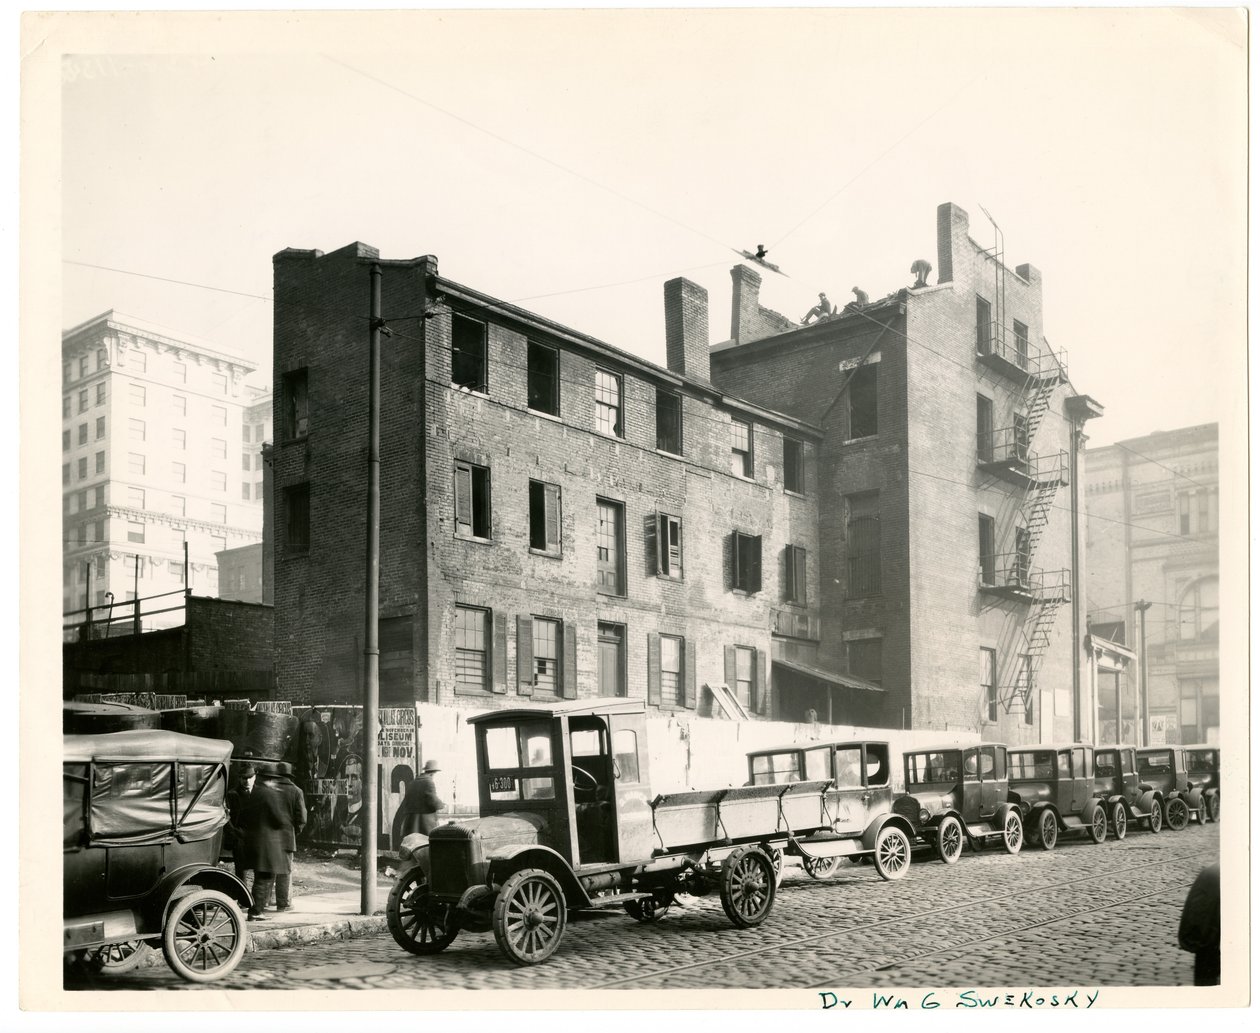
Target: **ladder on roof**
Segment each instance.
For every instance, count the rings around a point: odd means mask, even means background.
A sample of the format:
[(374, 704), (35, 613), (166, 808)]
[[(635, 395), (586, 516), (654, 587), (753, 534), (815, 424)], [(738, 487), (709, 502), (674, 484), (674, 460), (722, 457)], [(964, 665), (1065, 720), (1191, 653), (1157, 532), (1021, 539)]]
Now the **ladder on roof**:
[(725, 713), (726, 717), (732, 720), (750, 720), (750, 716), (746, 710), (729, 687), (723, 683), (707, 686), (714, 699)]

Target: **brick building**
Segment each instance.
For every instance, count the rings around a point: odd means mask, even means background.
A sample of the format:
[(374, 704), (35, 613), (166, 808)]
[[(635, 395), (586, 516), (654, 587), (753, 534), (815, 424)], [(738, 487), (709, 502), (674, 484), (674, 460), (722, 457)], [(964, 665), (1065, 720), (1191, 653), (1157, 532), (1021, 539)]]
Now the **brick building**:
[[(1086, 451), (1090, 618), (1093, 631), (1124, 644), (1141, 656), (1141, 621), (1136, 605), (1145, 602), (1146, 660), (1151, 741), (1216, 742), (1219, 734), (1219, 621), (1218, 428), (1216, 423), (1151, 434)], [(1141, 740), (1143, 732), (1140, 664), (1130, 663), (1110, 690), (1099, 693), (1099, 726), (1115, 728), (1117, 700), (1128, 735)]]
[(732, 271), (731, 340), (710, 348), (707, 292), (681, 278), (665, 284), (667, 369), (442, 278), (433, 257), (387, 262), (362, 243), (331, 253), (287, 250), (275, 256), (275, 588), (278, 691), (295, 699), (353, 699), (361, 684), (369, 269), (380, 265), (386, 337), (382, 347), (381, 700), (453, 703), (542, 694), (643, 696), (663, 709), (905, 727), (967, 729), (1010, 740), (1072, 736), (1083, 700), (1083, 613), (1078, 593), (1084, 531), (1076, 492), (1081, 427), (1099, 408), (1075, 392), (1041, 334), (1041, 276), (1028, 265), (1011, 271), (969, 238), (965, 212), (945, 204), (938, 219), (940, 281), (801, 327), (759, 305), (759, 274), (743, 264)]

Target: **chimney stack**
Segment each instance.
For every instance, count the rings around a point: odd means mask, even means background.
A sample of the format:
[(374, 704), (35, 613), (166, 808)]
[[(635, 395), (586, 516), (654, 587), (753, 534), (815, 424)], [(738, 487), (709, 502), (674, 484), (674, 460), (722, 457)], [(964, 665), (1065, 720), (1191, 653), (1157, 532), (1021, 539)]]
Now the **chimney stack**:
[(738, 264), (731, 269), (732, 285), (731, 338), (738, 344), (749, 338), (755, 326), (759, 323), (760, 308), (759, 292), (762, 281), (760, 274), (744, 265)]
[(938, 264), (938, 283), (953, 282), (955, 275), (955, 257), (961, 262), (968, 253), (969, 217), (967, 212), (950, 201), (938, 206), (937, 228)]
[(708, 295), (705, 289), (692, 281), (679, 277), (664, 283), (664, 294), (667, 368), (672, 372), (705, 382), (710, 382), (708, 307)]

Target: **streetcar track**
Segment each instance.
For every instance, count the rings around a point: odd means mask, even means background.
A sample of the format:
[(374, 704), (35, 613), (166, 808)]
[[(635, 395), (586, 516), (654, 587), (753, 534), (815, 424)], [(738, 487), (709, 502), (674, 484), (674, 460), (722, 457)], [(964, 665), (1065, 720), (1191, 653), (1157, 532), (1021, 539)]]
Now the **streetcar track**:
[[(692, 969), (703, 968), (711, 971), (716, 967), (781, 950), (850, 935), (848, 929), (810, 935), (724, 956), (720, 959), (708, 959), (687, 964), (669, 966), (650, 973), (637, 975), (591, 985), (595, 989), (603, 989), (674, 974)], [(1031, 891), (1027, 888), (1021, 888), (1004, 894), (972, 898), (959, 903), (863, 925), (863, 931), (869, 931), (956, 911), (982, 904), (1026, 895)], [(1039, 884), (1034, 891), (1063, 889), (1075, 885), (1094, 882), (1103, 877), (1110, 878), (1195, 857), (1213, 854), (1218, 851), (1207, 849), (1198, 849), (1170, 858), (1163, 858), (1125, 867), (1102, 875), (1095, 873), (1057, 883)], [(1077, 917), (1083, 913), (1104, 910), (1111, 905), (1099, 908), (1087, 908), (1062, 916), (1051, 921)], [(1004, 934), (995, 934), (973, 941), (979, 943)], [(1161, 891), (1132, 899), (1136, 900), (1156, 895)]]

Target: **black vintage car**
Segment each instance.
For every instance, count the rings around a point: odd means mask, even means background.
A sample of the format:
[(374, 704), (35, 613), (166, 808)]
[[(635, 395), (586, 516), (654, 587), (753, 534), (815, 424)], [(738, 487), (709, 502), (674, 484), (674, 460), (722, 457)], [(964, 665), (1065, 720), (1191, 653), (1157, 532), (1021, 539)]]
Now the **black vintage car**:
[(1054, 849), (1061, 833), (1084, 833), (1095, 843), (1103, 843), (1108, 832), (1108, 814), (1105, 800), (1099, 798), (1094, 775), (1094, 746), (1082, 743), (1069, 743), (1060, 745), (1038, 745), (1010, 750), (1008, 756), (1010, 768), (1010, 792), (1017, 799), (1030, 843), (1048, 851)]
[(1187, 826), (1192, 816), (1202, 818), (1203, 792), (1191, 785), (1186, 768), (1185, 748), (1179, 745), (1163, 745), (1139, 748), (1136, 752), (1140, 784), (1156, 792), (1162, 800), (1165, 823), (1172, 830), (1179, 831)]
[(237, 966), (248, 943), (243, 910), (251, 905), (250, 891), (231, 873), (216, 866), (227, 819), (225, 800), (231, 742), (148, 729), (63, 737), (63, 798), (64, 950), (68, 962), (106, 975), (132, 969), (159, 943), (170, 967), (184, 979), (201, 983), (224, 976)]
[(1124, 839), (1130, 822), (1145, 821), (1148, 829), (1154, 833), (1160, 832), (1164, 823), (1164, 794), (1143, 781), (1138, 773), (1137, 750), (1133, 745), (1097, 745), (1094, 757), (1094, 782), (1095, 792), (1108, 811), (1109, 829), (1117, 839)]
[(1220, 755), (1218, 747), (1205, 744), (1195, 744), (1184, 746), (1187, 777), (1193, 788), (1198, 789), (1202, 796), (1202, 807), (1199, 819), (1214, 822), (1220, 821)]

